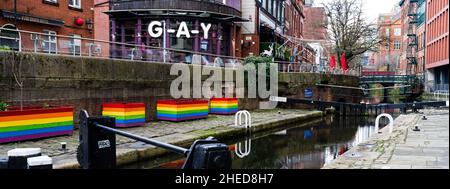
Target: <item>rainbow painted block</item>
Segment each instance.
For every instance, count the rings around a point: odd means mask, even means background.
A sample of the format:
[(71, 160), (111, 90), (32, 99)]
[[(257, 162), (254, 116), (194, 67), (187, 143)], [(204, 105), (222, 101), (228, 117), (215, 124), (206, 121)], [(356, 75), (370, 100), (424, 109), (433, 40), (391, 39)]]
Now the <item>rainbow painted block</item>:
[(50, 137), (64, 135), (71, 135), (74, 129), (73, 122), (73, 107), (68, 106), (66, 107), (53, 107), (45, 109), (41, 107), (24, 107), (22, 111), (17, 107), (8, 108), (8, 111), (4, 111), (0, 112), (0, 143), (4, 143), (11, 142)]
[(108, 116), (116, 118), (116, 127), (121, 127), (121, 128), (141, 126), (145, 125), (145, 104), (143, 103), (107, 103), (103, 104), (103, 113), (102, 111), (103, 116)]
[(212, 98), (210, 102), (210, 113), (213, 114), (228, 115), (235, 114), (238, 110), (238, 99), (236, 98)]
[(204, 100), (158, 100), (157, 103), (157, 119), (160, 120), (179, 122), (182, 121), (200, 119), (208, 117), (208, 101)]

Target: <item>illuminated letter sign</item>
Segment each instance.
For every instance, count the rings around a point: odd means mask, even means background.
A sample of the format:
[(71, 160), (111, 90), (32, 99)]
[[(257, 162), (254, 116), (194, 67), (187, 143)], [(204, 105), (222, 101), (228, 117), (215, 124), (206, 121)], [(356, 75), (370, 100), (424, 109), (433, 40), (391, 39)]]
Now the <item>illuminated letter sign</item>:
[[(162, 36), (163, 32), (172, 33), (176, 33), (176, 37), (178, 38), (183, 37), (190, 38), (192, 33), (192, 35), (196, 35), (200, 34), (200, 30), (191, 30), (190, 32), (186, 22), (181, 22), (177, 30), (167, 28), (166, 31), (163, 31), (163, 23), (160, 21), (153, 21), (149, 24), (148, 28), (148, 32), (150, 36), (154, 38), (158, 38)], [(209, 31), (211, 28), (211, 24), (200, 23), (203, 33), (203, 37), (204, 39), (208, 39), (209, 35)]]
[[(157, 21), (153, 21), (149, 24), (148, 29), (148, 33), (149, 33), (151, 37), (155, 38), (159, 38), (162, 34), (163, 33), (163, 29), (161, 28), (162, 24), (161, 22)], [(157, 28), (153, 28), (156, 26), (158, 26)], [(157, 33), (154, 32), (156, 31)]]

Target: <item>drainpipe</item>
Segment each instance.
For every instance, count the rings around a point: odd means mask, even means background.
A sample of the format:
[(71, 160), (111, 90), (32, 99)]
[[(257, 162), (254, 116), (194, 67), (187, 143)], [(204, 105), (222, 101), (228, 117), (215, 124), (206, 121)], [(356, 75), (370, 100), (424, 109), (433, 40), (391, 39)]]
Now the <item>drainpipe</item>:
[(14, 0), (14, 24), (17, 30), (18, 27), (17, 26), (17, 0)]

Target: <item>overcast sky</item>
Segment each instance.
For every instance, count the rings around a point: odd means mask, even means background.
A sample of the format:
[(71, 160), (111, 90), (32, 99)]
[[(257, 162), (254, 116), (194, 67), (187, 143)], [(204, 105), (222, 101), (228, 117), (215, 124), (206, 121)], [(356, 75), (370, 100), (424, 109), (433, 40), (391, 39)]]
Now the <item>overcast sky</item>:
[[(365, 12), (365, 16), (367, 16), (372, 21), (376, 21), (377, 18), (379, 14), (384, 13), (389, 13), (394, 7), (399, 5), (397, 4), (401, 1), (399, 0), (364, 0), (365, 4), (364, 8)], [(331, 0), (314, 0), (315, 4), (315, 6), (320, 6), (324, 2), (333, 1)]]

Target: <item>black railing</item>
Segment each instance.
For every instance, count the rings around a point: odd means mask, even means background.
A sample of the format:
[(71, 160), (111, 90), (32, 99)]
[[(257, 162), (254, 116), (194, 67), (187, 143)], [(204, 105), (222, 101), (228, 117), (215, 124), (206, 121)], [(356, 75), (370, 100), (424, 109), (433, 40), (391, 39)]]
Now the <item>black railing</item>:
[(214, 0), (161, 0), (111, 0), (111, 11), (118, 11), (122, 10), (126, 11), (133, 10), (169, 10), (192, 11), (198, 11), (214, 13), (237, 16), (241, 17), (241, 12), (238, 10), (222, 3), (222, 1)]

